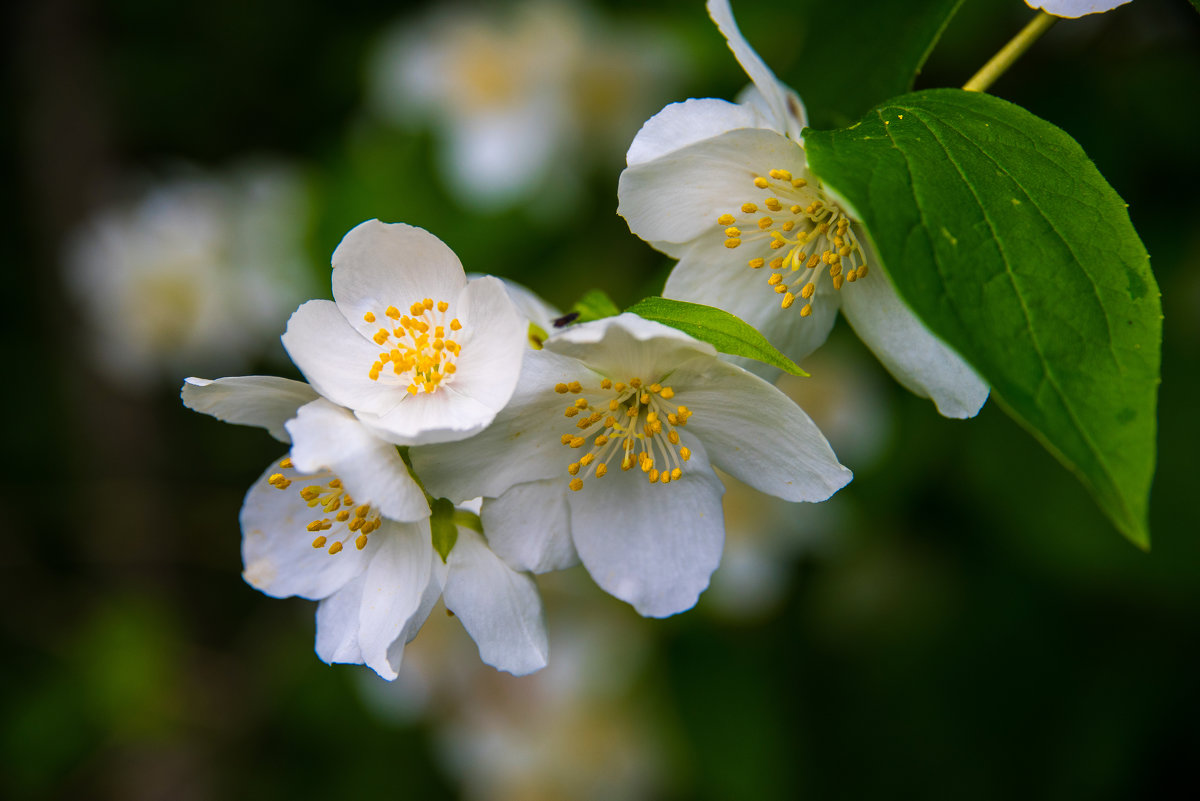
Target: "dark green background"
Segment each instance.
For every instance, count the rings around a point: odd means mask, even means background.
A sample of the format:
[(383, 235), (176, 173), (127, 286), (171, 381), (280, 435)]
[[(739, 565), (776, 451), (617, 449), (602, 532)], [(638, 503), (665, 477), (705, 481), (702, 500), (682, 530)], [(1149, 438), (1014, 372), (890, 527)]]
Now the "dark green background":
[[(134, 397), (90, 369), (55, 267), (62, 239), (120, 174), (182, 158), (217, 168), (247, 152), (278, 151), (314, 165), (319, 209), (311, 250), (325, 259), (345, 230), (370, 215), (429, 227), (465, 261), (523, 280), (564, 307), (589, 286), (602, 286), (623, 306), (659, 289), (668, 265), (613, 214), (619, 161), (595, 172), (588, 200), (561, 225), (532, 224), (517, 212), (482, 219), (453, 211), (430, 170), (431, 139), (348, 122), (360, 106), (362, 59), (371, 36), (404, 9), (383, 2), (179, 2), (51, 0), (13, 5), (5, 13), (2, 238), (6, 272), (3, 548), (0, 552), (0, 795), (13, 798), (203, 798), (456, 797), (452, 781), (436, 767), (426, 729), (387, 727), (363, 707), (349, 668), (330, 670), (311, 657), (311, 605), (270, 600), (241, 583), (236, 516), (243, 491), (280, 448), (261, 433), (220, 425), (182, 409), (173, 386), (150, 398)], [(1138, 0), (1104, 17), (1059, 25), (990, 90), (1053, 122), (1076, 138), (1125, 200), (1152, 258), (1165, 312), (1158, 471), (1150, 508), (1155, 550), (1141, 554), (1114, 531), (1071, 477), (995, 407), (968, 423), (948, 421), (885, 380), (894, 432), (884, 458), (843, 491), (853, 511), (832, 554), (803, 560), (780, 611), (752, 624), (719, 623), (704, 608), (654, 624), (662, 643), (638, 690), (670, 735), (670, 798), (1179, 798), (1199, 795), (1200, 541), (1195, 501), (1200, 322), (1199, 158), (1200, 16), (1185, 0)], [(734, 7), (750, 39), (784, 78), (801, 87), (821, 70), (848, 71), (873, 53), (855, 47), (855, 33), (872, 25), (847, 2), (844, 21), (805, 36), (846, 38), (845, 57), (805, 62), (802, 8), (742, 2)], [(916, 86), (959, 86), (1031, 16), (1019, 0), (965, 3)], [(654, 13), (677, 27), (699, 64), (684, 93), (732, 97), (744, 80), (697, 3), (656, 3)], [(611, 14), (646, 14), (644, 3), (609, 3)], [(834, 335), (846, 348), (860, 348), (841, 324)], [(815, 121), (835, 117), (809, 101)]]

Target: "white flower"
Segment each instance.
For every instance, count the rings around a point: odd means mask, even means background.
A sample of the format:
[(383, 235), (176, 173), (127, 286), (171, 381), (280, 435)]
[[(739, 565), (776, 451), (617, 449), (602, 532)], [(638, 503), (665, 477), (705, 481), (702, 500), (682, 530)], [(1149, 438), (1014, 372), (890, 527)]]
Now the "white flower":
[(753, 83), (737, 104), (714, 99), (693, 99), (668, 106), (646, 123), (631, 145), (619, 187), (619, 212), (638, 236), (679, 261), (667, 281), (664, 296), (725, 308), (750, 323), (793, 359), (801, 360), (825, 341), (840, 307), (857, 333), (896, 378), (916, 394), (933, 399), (942, 415), (972, 417), (986, 400), (988, 390), (970, 367), (922, 325), (899, 297), (874, 256), (861, 227), (808, 169), (800, 132), (805, 124), (804, 109), (793, 92), (781, 84), (739, 33), (726, 0), (709, 0), (708, 10)]
[(455, 4), (442, 4), (426, 18), (404, 20), (383, 37), (369, 67), (371, 105), (383, 118), (402, 125), (431, 124), (439, 139), (436, 156), (451, 193), (467, 208), (500, 209), (524, 200), (523, 207), (551, 213), (577, 198), (588, 167), (602, 157), (614, 157), (652, 107), (646, 104), (671, 78), (678, 60), (669, 35), (662, 31), (639, 32), (627, 19), (618, 36), (580, 4), (525, 0), (500, 9), (465, 8)]
[(396, 677), (405, 644), (415, 636), (440, 596), (478, 644), (482, 661), (520, 676), (546, 665), (547, 644), (540, 600), (531, 578), (513, 570), (491, 551), (478, 531), (460, 525), (457, 540), (444, 562), (432, 546), (429, 506), (394, 446), (376, 437), (349, 412), (319, 397), (305, 384), (278, 378), (252, 376), (215, 380), (189, 379), (182, 392), (185, 405), (227, 421), (262, 426), (279, 439), (292, 442), (291, 455), (268, 468), (248, 492), (241, 513), (245, 581), (273, 597), (297, 596), (318, 600), (316, 652), (326, 662), (365, 663), (388, 680)]
[(488, 276), (468, 281), (455, 254), (438, 239), (422, 229), (374, 220), (362, 223), (347, 234), (333, 254), (333, 302), (316, 300), (304, 304), (292, 315), (282, 342), (295, 363), (321, 395), (354, 411), (357, 417), (390, 442), (409, 445), (463, 438), (487, 426), (509, 399), (518, 378), (528, 328), (499, 280)]
[(310, 269), (303, 248), (307, 204), (300, 177), (284, 166), (254, 165), (219, 176), (185, 175), (154, 185), (133, 202), (102, 209), (75, 234), (65, 255), (64, 281), (79, 307), (87, 330), (79, 332), (88, 358), (127, 387), (146, 385), (157, 377), (210, 369), (234, 369), (276, 345), (277, 321), (307, 294)]
[(1070, 18), (1076, 18), (1091, 14), (1106, 12), (1131, 0), (1046, 0), (1042, 2), (1034, 2), (1034, 0), (1024, 0), (1031, 9), (1039, 9), (1059, 17)]
[(512, 401), (487, 430), (469, 440), (413, 451), (414, 466), (432, 493), (454, 499), (484, 495), (483, 519), (492, 547), (515, 567), (542, 572), (581, 560), (600, 586), (647, 616), (667, 616), (692, 607), (720, 561), (723, 538), (721, 485), (709, 465), (716, 465), (767, 493), (795, 501), (822, 501), (851, 479), (805, 413), (768, 382), (717, 358), (715, 349), (676, 330), (629, 314), (568, 328), (528, 354)]

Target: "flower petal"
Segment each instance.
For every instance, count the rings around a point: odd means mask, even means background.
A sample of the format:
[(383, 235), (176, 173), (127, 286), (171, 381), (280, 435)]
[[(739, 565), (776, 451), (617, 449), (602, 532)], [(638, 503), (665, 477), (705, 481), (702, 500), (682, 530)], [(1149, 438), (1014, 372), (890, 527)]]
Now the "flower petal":
[(481, 430), (495, 417), (495, 412), (472, 398), (462, 395), (451, 386), (438, 389), (435, 393), (420, 393), (408, 396), (403, 403), (382, 416), (363, 412), (358, 413), (359, 419), (382, 438), (400, 445), (419, 445), (464, 439)]
[(380, 348), (351, 327), (333, 302), (314, 299), (302, 305), (292, 314), (282, 339), (285, 349), (300, 370), (319, 393), (340, 405), (378, 415), (385, 414), (394, 409), (406, 393), (371, 380), (368, 372), (378, 356)]
[[(775, 75), (748, 43), (737, 26), (728, 0), (708, 0), (707, 7), (710, 16), (724, 37), (738, 62), (762, 95), (772, 113), (780, 132), (798, 135), (803, 126), (803, 108), (795, 109), (789, 105), (789, 95), (795, 95), (777, 79)], [(798, 122), (800, 129), (792, 130)]]
[(489, 549), (482, 536), (473, 531), (460, 527), (457, 541), (447, 560), (449, 569), (443, 594), (446, 607), (459, 617), (464, 627), (477, 644), (483, 662), (518, 676), (539, 670), (547, 664), (548, 642), (541, 601), (533, 580), (528, 576), (514, 571)]
[[(676, 266), (669, 275), (663, 293), (665, 297), (713, 306), (728, 311), (757, 329), (774, 345), (793, 360), (800, 361), (817, 349), (827, 338), (836, 319), (841, 297), (828, 280), (819, 281), (812, 303), (812, 314), (808, 317), (800, 317), (800, 302), (789, 309), (782, 309), (779, 295), (772, 291), (766, 280), (769, 273), (765, 268), (753, 269), (747, 265), (748, 259), (722, 246), (724, 235), (718, 230), (705, 234), (684, 249)], [(770, 380), (779, 376), (779, 371), (748, 360), (735, 360), (738, 364)]]
[(757, 115), (760, 121), (754, 127), (767, 127), (787, 133), (789, 138), (802, 145), (804, 140), (800, 134), (808, 124), (805, 106), (797, 94), (787, 86), (780, 84), (781, 89), (784, 93), (785, 103), (790, 117), (782, 124), (773, 118), (773, 112), (766, 99), (755, 85), (751, 82), (735, 98), (736, 103), (747, 107)]
[(277, 440), (288, 443), (290, 439), (284, 427), (285, 422), (295, 416), (298, 408), (318, 397), (317, 392), (306, 383), (272, 376), (238, 376), (212, 380), (192, 377), (186, 379), (181, 391), (181, 398), (185, 406), (229, 423), (258, 426), (266, 429)]
[(698, 99), (694, 98), (668, 105), (644, 123), (631, 144), (626, 156), (628, 166), (639, 165), (700, 141), (735, 129), (762, 127), (762, 117), (752, 108), (723, 100), (710, 98)]
[(1105, 12), (1131, 1), (1129, 0), (1043, 0), (1039, 2), (1032, 0), (1024, 0), (1030, 8), (1043, 10), (1048, 13), (1059, 17), (1072, 18), (1078, 18), (1086, 15)]
[[(525, 318), (525, 322), (533, 324), (548, 332), (553, 329), (553, 321), (562, 315), (561, 311), (546, 301), (529, 288), (517, 282), (504, 278), (498, 278), (502, 282), (509, 297), (517, 308), (518, 312)], [(471, 279), (482, 277), (478, 275), (468, 274)]]
[(677, 329), (628, 313), (573, 326), (547, 340), (544, 346), (546, 350), (579, 360), (603, 375), (619, 382), (636, 376), (653, 382), (683, 362), (699, 356), (716, 356), (716, 348)]
[(768, 129), (739, 129), (700, 141), (648, 162), (626, 168), (621, 174), (618, 189), (618, 214), (625, 218), (632, 232), (671, 255), (679, 254), (669, 246), (684, 244), (719, 227), (718, 218), (739, 208), (745, 202), (758, 199), (761, 193), (753, 185), (754, 179), (774, 169), (786, 169), (797, 175), (806, 175), (805, 154), (801, 147), (781, 134)]
[(360, 575), (318, 604), (316, 616), (316, 633), (315, 652), (320, 659), (328, 664), (339, 663), (363, 664), (363, 657), (358, 642), (359, 618), (365, 576)]
[(281, 471), (277, 465), (271, 465), (247, 492), (240, 514), (242, 533), (243, 577), (248, 584), (273, 597), (299, 596), (311, 599), (321, 599), (332, 594), (365, 569), (377, 545), (377, 538), (372, 535), (363, 551), (352, 547), (331, 555), (325, 549), (312, 547), (313, 534), (305, 529), (308, 523), (322, 515), (309, 507), (299, 493), (301, 482), (321, 482), (332, 476), (313, 476), (295, 477), (293, 488), (281, 490), (268, 483), (268, 476)]
[(300, 409), (296, 418), (288, 422), (287, 429), (294, 441), (290, 456), (297, 469), (308, 474), (328, 469), (340, 478), (348, 492), (360, 503), (366, 502), (377, 508), (385, 517), (402, 522), (416, 521), (429, 515), (429, 508), (423, 492), (413, 479), (395, 447), (389, 443), (376, 437), (347, 410), (322, 399), (308, 404)]
[(439, 557), (434, 554), (430, 557), (431, 571), (429, 580), (422, 595), (416, 611), (409, 617), (400, 634), (389, 647), (386, 659), (397, 674), (401, 668), (404, 646), (415, 638), (427, 620), (437, 603), (441, 598), (447, 572), (446, 566)]
[(466, 283), (465, 273), (457, 256), (437, 237), (422, 229), (400, 223), (386, 224), (376, 220), (367, 220), (348, 232), (334, 251), (332, 281), (333, 294), (339, 310), (362, 336), (369, 339), (378, 329), (378, 324), (365, 322), (364, 317), (368, 312), (379, 315), (389, 306), (395, 306), (406, 313), (409, 306), (426, 298), (453, 303)]
[(409, 524), (386, 523), (370, 538), (382, 540), (366, 571), (359, 620), (359, 642), (365, 663), (382, 677), (390, 680), (396, 678), (399, 661), (389, 650), (400, 637), (411, 617), (418, 611), (432, 572), (432, 560), (435, 556), (431, 542), (428, 520)]
[(715, 360), (705, 363), (698, 360), (681, 368), (673, 379), (677, 398), (693, 412), (686, 425), (687, 430), (702, 441), (712, 463), (759, 490), (790, 501), (823, 501), (849, 482), (853, 474), (838, 462), (826, 439), (804, 411), (774, 386), (736, 366)]
[(488, 543), (493, 551), (515, 569), (539, 573), (562, 569), (578, 564), (579, 560), (570, 536), (570, 519), (566, 496), (566, 484), (562, 476), (513, 486), (497, 498), (485, 500), (480, 514)]
[(527, 348), (528, 323), (522, 316), (500, 280), (487, 276), (469, 282), (459, 299), (459, 312), (463, 326), (462, 348), (456, 364), (457, 371), (448, 385), (456, 392), (473, 399), (492, 411), (492, 416), (478, 422), (478, 428), (484, 427), (508, 402), (519, 378), (522, 358)]
[(549, 478), (561, 474), (566, 464), (560, 439), (564, 401), (554, 390), (556, 384), (580, 380), (586, 368), (577, 361), (544, 350), (525, 353), (518, 386), (509, 404), (485, 430), (467, 440), (414, 448), (411, 453), (414, 468), (431, 494), (458, 502), (481, 496), (497, 497), (515, 484)]
[(588, 479), (580, 491), (568, 493), (573, 536), (581, 560), (598, 585), (614, 596), (630, 603), (643, 616), (665, 617), (693, 607), (720, 561), (724, 538), (721, 498), (725, 489), (709, 468), (703, 447), (687, 436), (692, 453), (682, 478), (667, 485), (650, 485), (641, 470), (615, 470), (600, 478)]
[(858, 335), (899, 382), (918, 396), (931, 398), (942, 415), (955, 418), (968, 418), (977, 414), (988, 397), (989, 388), (962, 358), (925, 327), (899, 296), (883, 270), (874, 270), (865, 279), (843, 286), (843, 310), (847, 320)]

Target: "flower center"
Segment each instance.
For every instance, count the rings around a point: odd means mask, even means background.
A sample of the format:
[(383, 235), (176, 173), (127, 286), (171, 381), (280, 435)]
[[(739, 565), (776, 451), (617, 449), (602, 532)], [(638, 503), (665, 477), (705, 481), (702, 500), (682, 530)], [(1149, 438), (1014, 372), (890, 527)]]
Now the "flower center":
[[(384, 380), (400, 386), (407, 384), (407, 392), (414, 395), (420, 392), (432, 393), (456, 372), (455, 362), (462, 348), (456, 341), (447, 337), (463, 327), (457, 318), (445, 319), (449, 304), (445, 301), (435, 302), (429, 298), (411, 304), (407, 316), (394, 306), (388, 306), (381, 314), (391, 327), (380, 327), (372, 337), (376, 344), (390, 349), (380, 354), (367, 373), (373, 381)], [(374, 323), (379, 319), (375, 313), (367, 311), (363, 319), (368, 323)]]
[(840, 290), (845, 282), (854, 282), (866, 276), (868, 269), (863, 252), (851, 228), (850, 219), (804, 178), (794, 178), (788, 170), (772, 169), (767, 175), (754, 177), (753, 186), (767, 196), (760, 203), (745, 202), (736, 214), (725, 213), (716, 221), (724, 230), (726, 248), (748, 247), (753, 257), (746, 262), (751, 269), (770, 268), (766, 284), (781, 297), (781, 308), (790, 308), (798, 297), (805, 301), (799, 313), (804, 317), (812, 315), (812, 301), (819, 284), (827, 274), (835, 290)]
[(615, 383), (606, 378), (601, 381), (594, 401), (582, 396), (583, 388), (579, 382), (559, 383), (554, 388), (557, 393), (581, 395), (563, 412), (567, 418), (579, 418), (575, 423), (576, 433), (563, 434), (560, 442), (565, 446), (577, 450), (591, 443), (590, 450), (568, 466), (570, 489), (577, 491), (583, 487), (583, 478), (590, 475), (600, 478), (607, 474), (609, 461), (619, 456), (622, 471), (638, 466), (651, 484), (667, 484), (682, 477), (682, 464), (690, 459), (690, 449), (681, 445), (677, 427), (683, 427), (692, 413), (686, 406), (669, 403), (674, 396), (673, 388), (656, 383), (645, 385), (639, 377)]
[(318, 483), (308, 483), (299, 490), (299, 494), (309, 508), (320, 507), (327, 517), (317, 517), (307, 524), (307, 531), (317, 534), (311, 545), (316, 549), (327, 548), (330, 555), (339, 553), (353, 535), (356, 549), (361, 550), (367, 545), (368, 536), (382, 526), (381, 514), (368, 504), (355, 505), (354, 499), (343, 488), (341, 480), (327, 471), (316, 474), (297, 474), (289, 457), (278, 463), (283, 472), (277, 472), (268, 477), (268, 482), (278, 490), (288, 490), (295, 479), (301, 478)]

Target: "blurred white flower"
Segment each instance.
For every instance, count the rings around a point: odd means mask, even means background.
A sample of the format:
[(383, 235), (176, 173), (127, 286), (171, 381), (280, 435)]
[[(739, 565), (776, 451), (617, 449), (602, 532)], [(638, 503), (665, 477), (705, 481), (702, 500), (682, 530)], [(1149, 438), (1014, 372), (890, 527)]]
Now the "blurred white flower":
[(408, 649), (397, 681), (388, 685), (364, 673), (360, 683), (366, 705), (384, 718), (404, 725), (425, 714), (432, 728), (438, 754), (449, 775), (460, 783), (462, 796), (473, 801), (526, 801), (530, 799), (636, 799), (661, 797), (667, 780), (666, 748), (649, 704), (638, 695), (638, 683), (652, 649), (651, 629), (624, 608), (615, 605), (572, 572), (538, 577), (549, 608), (554, 660), (537, 674), (516, 679), (485, 670), (468, 658), (471, 644), (449, 617), (435, 610), (418, 639)]
[(407, 445), (461, 439), (487, 426), (508, 400), (516, 386), (529, 327), (499, 280), (488, 276), (468, 281), (458, 258), (443, 242), (422, 229), (370, 220), (350, 230), (334, 252), (332, 280), (335, 302), (315, 300), (303, 304), (290, 318), (282, 342), (297, 366), (323, 396), (354, 411), (358, 418), (390, 442)]
[(1039, 2), (1035, 0), (1024, 0), (1031, 9), (1039, 9), (1056, 16), (1067, 18), (1076, 18), (1091, 14), (1103, 13), (1131, 1), (1129, 0), (1043, 0)]
[(266, 470), (247, 493), (240, 517), (243, 534), (244, 580), (272, 597), (298, 596), (318, 601), (316, 652), (326, 662), (364, 663), (385, 678), (395, 679), (406, 643), (416, 636), (439, 597), (457, 615), (478, 646), (482, 661), (521, 676), (546, 665), (547, 645), (540, 599), (531, 578), (516, 572), (491, 551), (481, 534), (468, 525), (458, 525), (457, 538), (444, 561), (433, 546), (429, 505), (394, 446), (377, 437), (348, 411), (318, 397), (309, 385), (278, 378), (251, 376), (210, 380), (189, 378), (181, 394), (186, 406), (226, 421), (264, 427), (279, 439), (293, 443), (289, 456)]
[(88, 332), (81, 337), (97, 367), (129, 389), (147, 388), (157, 378), (197, 372), (235, 372), (256, 356), (275, 355), (281, 318), (310, 292), (310, 269), (304, 250), (308, 212), (307, 192), (299, 175), (285, 166), (246, 166), (225, 176), (191, 176), (155, 185), (133, 203), (104, 208), (75, 233), (65, 254), (64, 281), (83, 315)]
[(839, 464), (824, 437), (804, 412), (768, 382), (718, 358), (714, 348), (677, 330), (627, 313), (570, 328), (546, 340), (543, 350), (527, 352), (517, 392), (492, 426), (470, 440), (413, 450), (413, 465), (431, 492), (454, 500), (484, 496), (483, 522), (493, 548), (515, 567), (543, 573), (581, 560), (599, 586), (649, 616), (668, 616), (692, 607), (719, 563), (723, 541), (720, 482), (710, 468), (710, 462), (768, 493), (794, 501), (824, 501), (850, 480), (850, 472)]
[(896, 379), (916, 394), (933, 399), (940, 412), (951, 417), (972, 417), (987, 399), (988, 388), (955, 352), (930, 333), (901, 299), (878, 264), (860, 224), (823, 189), (819, 180), (808, 170), (801, 134), (806, 122), (805, 110), (794, 92), (780, 82), (739, 33), (727, 0), (708, 0), (709, 12), (753, 83), (735, 104), (715, 99), (693, 99), (667, 106), (642, 127), (627, 153), (628, 166), (619, 179), (619, 211), (635, 234), (677, 260), (662, 294), (728, 310), (754, 326), (791, 358), (801, 360), (825, 342), (839, 310)]
[(680, 58), (669, 33), (626, 23), (616, 32), (580, 3), (530, 0), (508, 6), (503, 12), (459, 5), (441, 6), (427, 18), (401, 21), (382, 41), (370, 66), (370, 100), (378, 115), (405, 126), (429, 122), (442, 140), (437, 156), (451, 191), (465, 207), (494, 209), (533, 199), (532, 207), (545, 211), (570, 203), (589, 164), (615, 156), (674, 80)]

